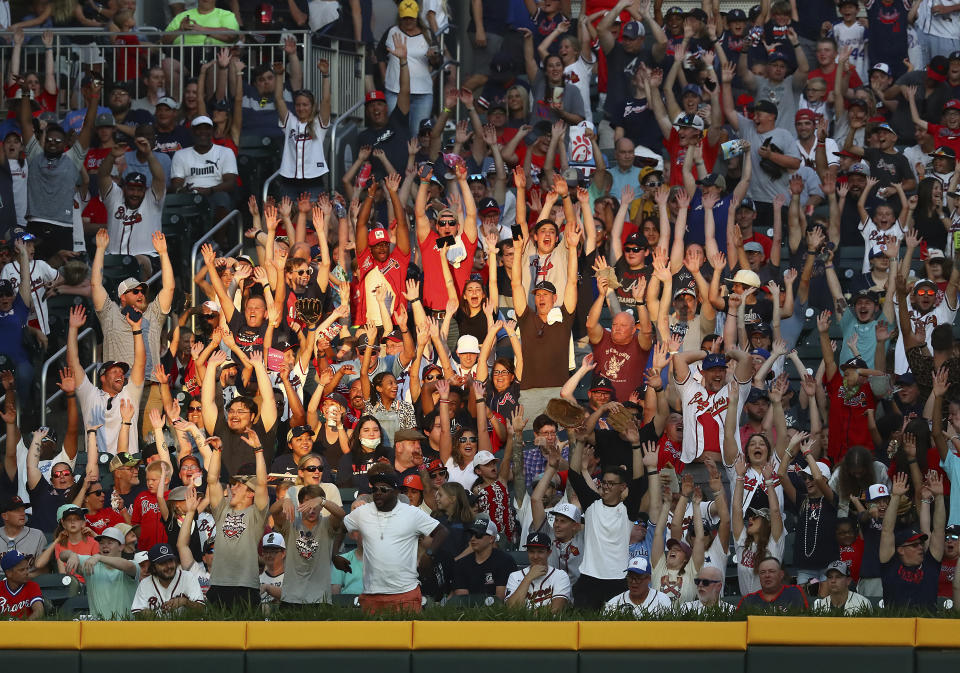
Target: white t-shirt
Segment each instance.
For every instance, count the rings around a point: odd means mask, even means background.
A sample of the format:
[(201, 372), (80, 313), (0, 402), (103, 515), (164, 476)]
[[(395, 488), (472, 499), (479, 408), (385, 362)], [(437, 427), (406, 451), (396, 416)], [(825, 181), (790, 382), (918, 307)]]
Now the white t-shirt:
[(308, 21), (311, 31), (315, 32), (320, 29), (337, 20), (340, 14), (339, 3), (335, 0), (310, 0), (308, 6)]
[(698, 598), (691, 601), (679, 605), (679, 610), (686, 612), (698, 613), (702, 613), (710, 609), (719, 608), (720, 611), (726, 613), (731, 614), (736, 611), (734, 606), (721, 600), (714, 606), (707, 607)]
[(161, 612), (164, 604), (171, 599), (182, 596), (194, 602), (205, 603), (205, 597), (200, 587), (197, 577), (193, 573), (184, 571), (178, 565), (175, 575), (166, 588), (155, 577), (150, 576), (142, 580), (138, 586), (131, 608), (134, 613), (146, 610)]
[(206, 188), (215, 187), (222, 183), (224, 174), (238, 174), (236, 158), (231, 149), (218, 145), (214, 145), (204, 154), (200, 154), (192, 147), (179, 150), (173, 156), (171, 167), (171, 178), (181, 178), (185, 180), (185, 185), (190, 188)]
[(323, 143), (327, 128), (321, 124), (319, 118), (315, 118), (309, 123), (301, 122), (292, 112), (288, 112), (285, 120), (279, 120), (279, 126), (284, 130), (285, 142), (283, 149), (280, 170), (281, 176), (294, 179), (310, 179), (320, 177), (330, 172), (324, 157)]
[(705, 552), (703, 564), (701, 568), (712, 567), (718, 569), (722, 574), (725, 573), (729, 552), (729, 550), (724, 547), (718, 534), (714, 538), (710, 546)]
[[(28, 166), (26, 161), (9, 160), (8, 165), (10, 170), (12, 181), (12, 188), (18, 226), (26, 226), (27, 192)], [(0, 4), (0, 8), (6, 5), (8, 10), (9, 8), (5, 2)], [(0, 15), (2, 15), (2, 9), (0, 9)]]
[(766, 554), (758, 555), (752, 542), (749, 549), (746, 545), (747, 538), (746, 525), (735, 542), (735, 558), (737, 565), (740, 594), (744, 596), (760, 590), (759, 578), (754, 570), (757, 561), (768, 556), (772, 556), (782, 561), (783, 554), (786, 538), (786, 532), (782, 533), (780, 539), (775, 541), (772, 535), (767, 544)]
[(580, 570), (581, 574), (600, 579), (623, 579), (629, 558), (629, 537), (632, 526), (626, 507), (622, 502), (612, 507), (605, 505), (600, 499), (588, 506), (584, 514), (584, 552)]
[[(852, 615), (864, 612), (870, 612), (872, 609), (872, 604), (870, 600), (863, 596), (853, 591), (848, 591), (847, 599), (843, 606), (844, 615)], [(812, 611), (831, 611), (835, 609), (829, 596), (815, 599), (812, 606)]]
[[(526, 593), (526, 607), (531, 608), (537, 608), (551, 605), (553, 598), (566, 598), (569, 602), (571, 598), (571, 586), (570, 581), (566, 573), (554, 567), (548, 567), (547, 573), (543, 576), (532, 581), (529, 586)], [(509, 598), (517, 589), (528, 572), (530, 568), (525, 568), (511, 573), (507, 580), (505, 597)]]
[[(429, 45), (424, 33), (412, 37), (403, 33), (396, 25), (388, 30), (385, 39), (385, 44), (392, 48), (394, 33), (406, 39), (410, 94), (428, 94), (433, 92), (433, 82), (429, 68), (427, 56)], [(395, 94), (399, 92), (399, 77), (400, 73), (399, 60), (393, 55), (388, 56), (385, 78), (385, 90)]]
[(421, 4), (421, 8), (420, 17), (425, 25), (429, 27), (428, 15), (432, 10), (437, 26), (437, 35), (442, 34), (447, 32), (449, 27), (449, 19), (445, 7), (446, 3), (442, 0), (424, 0)]
[(863, 273), (870, 273), (869, 257), (870, 251), (876, 248), (884, 249), (891, 246), (895, 247), (899, 246), (899, 242), (904, 237), (904, 232), (898, 220), (889, 228), (885, 230), (880, 230), (871, 218), (865, 222), (861, 222), (859, 227), (865, 243), (862, 269)]
[[(950, 307), (945, 296), (941, 295), (937, 297), (937, 303), (932, 310), (924, 314), (919, 313), (914, 307), (910, 297), (908, 297), (908, 315), (911, 325), (916, 333), (922, 326), (925, 330), (927, 347), (932, 354), (932, 346), (931, 341), (933, 329), (940, 325), (953, 324), (957, 314), (957, 307)], [(895, 354), (895, 374), (901, 374), (909, 370), (909, 366), (906, 357), (902, 339), (897, 339)], [(895, 310), (898, 310), (897, 300), (895, 295), (893, 298)]]
[(128, 431), (129, 435), (128, 452), (139, 453), (138, 435), (139, 419), (139, 403), (143, 389), (142, 384), (138, 386), (129, 381), (113, 399), (108, 408), (109, 395), (100, 388), (94, 386), (86, 376), (80, 376), (76, 392), (85, 427), (100, 425), (96, 435), (99, 452), (116, 455), (119, 435), (122, 427), (122, 418), (120, 412), (120, 401), (126, 399), (133, 405), (134, 411)]
[[(265, 570), (260, 573), (259, 580), (262, 585), (269, 585), (278, 587), (282, 587), (285, 573), (281, 572), (279, 575), (273, 576), (269, 575)], [(265, 591), (261, 591), (260, 595), (261, 599), (261, 604), (275, 603), (278, 600), (269, 593)]]
[(385, 512), (379, 511), (374, 503), (369, 503), (358, 508), (345, 517), (344, 524), (348, 532), (360, 531), (363, 543), (363, 578), (364, 594), (402, 594), (413, 590), (419, 585), (417, 569), (417, 556), (419, 537), (428, 535), (439, 525), (437, 520), (432, 518), (420, 509), (398, 501), (392, 510)]
[[(683, 407), (683, 438), (681, 458), (684, 463), (691, 463), (705, 451), (723, 453), (724, 424), (728, 407), (731, 382), (726, 384), (716, 393), (712, 394), (699, 382), (694, 379), (691, 372), (683, 382), (676, 380)], [(737, 382), (740, 386), (740, 395), (736, 412), (739, 419), (752, 382)], [(737, 440), (739, 450), (739, 436)]]
[(584, 102), (585, 120), (592, 122), (592, 111), (590, 103), (590, 82), (592, 75), (592, 63), (585, 62), (581, 53), (574, 63), (564, 67), (564, 80), (578, 89)]
[(628, 608), (632, 610), (637, 618), (641, 618), (654, 615), (672, 609), (671, 600), (664, 594), (650, 587), (647, 596), (641, 604), (634, 604), (629, 597), (629, 591), (624, 592), (609, 600), (604, 607), (604, 611), (613, 612), (619, 612)]
[(448, 471), (448, 481), (461, 484), (465, 490), (470, 491), (470, 489), (477, 478), (472, 461), (462, 470), (451, 457), (446, 461), (445, 466)]
[(131, 208), (126, 205), (122, 189), (111, 182), (109, 190), (101, 196), (107, 213), (108, 221), (107, 226), (110, 240), (106, 251), (110, 254), (157, 256), (153, 246), (152, 235), (161, 230), (161, 216), (164, 198), (158, 198), (152, 188), (146, 189), (141, 205), (137, 208)]
[(86, 252), (86, 247), (84, 235), (83, 222), (82, 213), (91, 200), (89, 191), (85, 190), (81, 194), (81, 189), (74, 193), (73, 210), (73, 252)]
[[(30, 273), (32, 292), (31, 318), (36, 318), (42, 331), (46, 335), (50, 334), (49, 312), (46, 300), (47, 292), (46, 284), (56, 281), (59, 277), (59, 272), (51, 267), (46, 261), (34, 259), (30, 264)], [(20, 268), (19, 261), (15, 260), (6, 264), (0, 274), (0, 278), (11, 281), (15, 294), (19, 292), (20, 278)]]

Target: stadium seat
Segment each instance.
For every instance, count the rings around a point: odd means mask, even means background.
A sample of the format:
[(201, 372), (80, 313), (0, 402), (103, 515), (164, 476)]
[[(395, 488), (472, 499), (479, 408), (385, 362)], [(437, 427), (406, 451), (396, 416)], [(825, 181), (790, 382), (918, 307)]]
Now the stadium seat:
[(39, 575), (35, 580), (41, 589), (44, 599), (50, 601), (54, 606), (58, 606), (64, 603), (67, 599), (78, 595), (80, 591), (80, 584), (74, 576), (57, 573)]
[(79, 617), (89, 616), (90, 612), (88, 597), (85, 595), (77, 595), (66, 600), (63, 604), (59, 606), (58, 612), (61, 617), (73, 619)]
[(333, 605), (342, 606), (359, 607), (357, 601), (359, 595), (349, 594), (337, 594), (332, 596), (332, 601)]
[(444, 605), (448, 606), (467, 607), (477, 607), (490, 606), (500, 602), (495, 596), (484, 594), (469, 594), (467, 595), (455, 595), (447, 599)]

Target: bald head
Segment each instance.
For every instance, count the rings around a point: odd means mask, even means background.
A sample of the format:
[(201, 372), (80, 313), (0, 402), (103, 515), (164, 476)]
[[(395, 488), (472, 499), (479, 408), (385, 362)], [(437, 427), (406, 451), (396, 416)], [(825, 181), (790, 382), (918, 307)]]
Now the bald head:
[(615, 148), (615, 156), (618, 167), (623, 170), (630, 168), (633, 164), (635, 145), (629, 138), (623, 137), (616, 141)]
[(615, 344), (622, 345), (628, 344), (634, 337), (636, 326), (634, 318), (632, 314), (628, 312), (620, 312), (614, 316), (611, 325), (611, 337)]

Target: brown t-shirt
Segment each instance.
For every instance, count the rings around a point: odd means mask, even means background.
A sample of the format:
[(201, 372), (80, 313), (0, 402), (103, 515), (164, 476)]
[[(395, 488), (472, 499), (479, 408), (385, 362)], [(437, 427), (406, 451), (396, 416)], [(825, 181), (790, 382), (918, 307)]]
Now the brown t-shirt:
[(561, 387), (569, 377), (568, 358), (573, 316), (560, 304), (562, 320), (551, 325), (547, 324), (537, 316), (535, 307), (529, 305), (518, 321), (522, 346), (523, 362), (523, 378), (520, 384), (521, 390), (546, 387)]
[(632, 391), (643, 383), (643, 374), (647, 364), (649, 352), (641, 347), (636, 338), (631, 339), (630, 343), (623, 345), (615, 344), (612, 340), (610, 331), (604, 328), (602, 338), (598, 343), (592, 346), (594, 358), (597, 365), (594, 371), (594, 377), (602, 376), (608, 378), (616, 390), (617, 400), (624, 401), (628, 399)]

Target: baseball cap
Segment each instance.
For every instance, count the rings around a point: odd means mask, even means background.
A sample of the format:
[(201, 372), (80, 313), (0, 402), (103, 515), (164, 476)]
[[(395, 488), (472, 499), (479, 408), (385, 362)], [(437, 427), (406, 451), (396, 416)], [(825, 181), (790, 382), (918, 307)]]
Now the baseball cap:
[(727, 11), (726, 13), (726, 18), (727, 22), (742, 21), (747, 21), (747, 16), (743, 10), (738, 8)]
[(763, 245), (755, 241), (751, 241), (744, 244), (743, 245), (745, 252), (749, 252), (764, 253)]
[(368, 230), (367, 245), (371, 247), (381, 243), (385, 243), (389, 244), (389, 235), (386, 229), (380, 227), (376, 227)]
[(770, 325), (761, 321), (759, 321), (749, 326), (747, 330), (748, 334), (752, 334), (759, 333), (768, 335), (772, 335), (772, 329)]
[(102, 538), (110, 539), (115, 541), (123, 547), (125, 544), (125, 536), (117, 527), (113, 526), (104, 529), (96, 538), (98, 541)]
[(929, 153), (929, 157), (941, 157), (953, 159), (956, 159), (956, 153), (954, 149), (950, 147), (945, 146), (941, 146), (936, 148), (933, 152)]
[(415, 490), (423, 491), (424, 489), (422, 481), (419, 475), (415, 474), (410, 474), (403, 478), (402, 484), (404, 488), (411, 488)]
[(541, 281), (536, 284), (534, 288), (534, 292), (538, 291), (543, 290), (547, 291), (553, 294), (557, 293), (556, 287), (549, 281)]
[[(830, 467), (825, 463), (820, 461), (816, 461), (816, 464), (823, 478), (829, 480), (831, 473)], [(809, 465), (802, 469), (802, 472), (808, 475), (812, 475), (812, 471)]]
[(365, 104), (378, 101), (382, 102), (386, 102), (385, 92), (378, 90), (374, 90), (366, 93), (365, 98)]
[(370, 475), (368, 470), (368, 481), (371, 486), (376, 483), (379, 483), (387, 485), (394, 489), (399, 489), (399, 481), (395, 473), (387, 471), (386, 472), (378, 471)]
[[(752, 403), (763, 400), (769, 400), (769, 395), (766, 390), (758, 388), (751, 388), (746, 400), (747, 403)], [(761, 351), (765, 349), (753, 349), (753, 351)]]
[(705, 371), (713, 368), (722, 367), (726, 368), (727, 364), (726, 357), (721, 353), (710, 353), (703, 359), (700, 370)]
[(853, 357), (848, 360), (840, 365), (840, 370), (851, 368), (866, 369), (867, 365), (865, 361), (860, 357)]
[(858, 300), (863, 299), (867, 299), (876, 303), (880, 302), (877, 294), (873, 291), (865, 288), (858, 291), (851, 299), (851, 303), (855, 304)]
[(477, 205), (477, 212), (482, 215), (489, 212), (496, 212), (498, 215), (500, 211), (499, 206), (496, 200), (490, 197), (483, 197)]
[(795, 115), (795, 121), (799, 121), (803, 119), (816, 122), (817, 118), (817, 114), (812, 110), (805, 108), (797, 111)]
[(637, 246), (641, 248), (648, 248), (649, 244), (645, 236), (644, 236), (638, 232), (632, 232), (624, 242), (623, 246)]
[(738, 283), (752, 287), (759, 288), (762, 284), (757, 273), (748, 269), (738, 270), (732, 279), (727, 279), (729, 282)]
[(287, 442), (304, 435), (309, 434), (312, 438), (313, 434), (313, 429), (308, 425), (299, 425), (290, 429), (287, 434)]
[(613, 394), (616, 390), (608, 378), (601, 376), (594, 379), (592, 384), (589, 389), (589, 392), (599, 391), (606, 392)]
[(204, 115), (201, 115), (194, 118), (191, 123), (191, 127), (194, 127), (202, 125), (213, 125), (212, 119), (208, 116)]
[(139, 551), (134, 554), (132, 561), (135, 564), (139, 566), (142, 563), (149, 560), (148, 552), (144, 551)]
[(433, 119), (427, 118), (420, 121), (418, 129), (420, 134), (428, 133), (433, 129), (435, 125)]
[(681, 114), (674, 120), (674, 126), (681, 127), (694, 128), (701, 131), (705, 128), (703, 119), (695, 114)]
[[(778, 115), (779, 111), (776, 105), (772, 101), (765, 99), (761, 99), (754, 102), (754, 112), (763, 112), (775, 115)], [(776, 60), (786, 60), (782, 54), (774, 54), (769, 58), (768, 62), (772, 62)]]
[(425, 435), (415, 428), (400, 428), (394, 434), (394, 442), (395, 444), (402, 441), (421, 441), (427, 439)]
[(158, 563), (176, 558), (172, 547), (166, 543), (159, 543), (152, 546), (148, 552), (148, 560), (152, 563)]
[(916, 384), (916, 378), (912, 372), (907, 371), (895, 377), (895, 384), (901, 386), (908, 386)]
[(629, 39), (636, 39), (645, 35), (645, 29), (642, 23), (638, 21), (630, 21), (623, 26), (622, 33), (622, 37)]
[(886, 63), (882, 62), (877, 62), (870, 68), (870, 72), (879, 71), (887, 75), (891, 74), (890, 66)]
[(479, 451), (475, 456), (473, 463), (474, 467), (481, 466), (488, 464), (497, 460), (497, 458), (490, 452), (485, 450), (483, 451)]
[(686, 16), (697, 19), (703, 22), (707, 22), (707, 16), (705, 11), (698, 7), (696, 7), (686, 12)]
[(774, 51), (768, 55), (767, 63), (772, 63), (777, 61), (790, 62), (785, 53), (778, 51)]
[(426, 468), (428, 472), (432, 473), (440, 470), (445, 468), (443, 462), (438, 459), (433, 459), (426, 464)]
[(271, 532), (264, 535), (262, 539), (261, 546), (263, 548), (275, 548), (286, 549), (285, 540), (283, 536), (275, 532)]
[(69, 515), (76, 515), (83, 517), (89, 510), (85, 508), (81, 508), (71, 503), (62, 504), (58, 509), (56, 518), (58, 523), (64, 518)]
[(770, 512), (768, 508), (752, 508), (752, 507), (747, 510), (749, 516), (753, 516), (762, 518), (770, 520)]
[(147, 182), (146, 176), (142, 172), (136, 171), (131, 171), (123, 176), (123, 181), (125, 185), (137, 184), (146, 186)]
[(697, 184), (703, 186), (716, 186), (722, 191), (726, 190), (726, 184), (725, 177), (716, 173), (712, 173), (697, 181)]
[(692, 83), (689, 83), (683, 87), (682, 92), (682, 96), (689, 94), (695, 95), (699, 97), (702, 96), (702, 90), (700, 86)]
[(480, 346), (477, 337), (472, 335), (467, 334), (459, 337), (456, 346), (456, 353), (473, 354), (480, 354)]
[(177, 101), (167, 96), (163, 96), (157, 101), (156, 106), (164, 105), (168, 107), (173, 110), (179, 110), (180, 106)]
[(849, 564), (845, 561), (841, 560), (837, 560), (832, 562), (826, 567), (825, 574), (827, 574), (831, 571), (835, 571), (840, 573), (845, 576), (850, 576)]
[(171, 490), (166, 497), (167, 501), (182, 501), (186, 500), (187, 490), (186, 486), (180, 486)]
[(960, 524), (952, 524), (954, 525), (947, 526), (944, 533), (948, 536), (956, 536), (960, 535)]
[(95, 128), (106, 127), (111, 127), (116, 125), (115, 119), (112, 113), (102, 113), (97, 115), (95, 122)]
[(552, 545), (550, 537), (545, 533), (533, 531), (527, 536), (526, 545), (527, 548), (543, 548), (550, 549)]
[(489, 535), (496, 536), (498, 531), (496, 525), (491, 520), (486, 517), (477, 517), (468, 529), (473, 535), (478, 536)]
[(0, 514), (22, 508), (26, 508), (30, 506), (30, 502), (25, 502), (18, 496), (14, 495), (14, 496), (5, 501), (0, 508)]
[(895, 532), (895, 545), (897, 547), (917, 541), (924, 542), (928, 539), (928, 535), (925, 534), (910, 528), (903, 528)]
[(869, 166), (865, 163), (861, 161), (853, 164), (846, 171), (847, 175), (860, 174), (865, 176), (869, 176), (870, 174)]
[(119, 367), (125, 375), (129, 370), (129, 367), (128, 363), (109, 360), (101, 364), (97, 372), (97, 376), (98, 378), (102, 376), (113, 367)]
[(571, 503), (559, 503), (553, 507), (552, 511), (554, 515), (561, 515), (577, 523), (580, 523), (582, 518), (582, 513), (578, 506)]
[(638, 556), (631, 558), (625, 571), (626, 572), (641, 575), (649, 575), (651, 572), (650, 564), (647, 558), (642, 556)]
[(0, 558), (0, 570), (7, 571), (15, 567), (22, 562), (32, 557), (25, 555), (16, 549), (12, 550), (8, 551)]
[(680, 15), (684, 15), (685, 13), (681, 7), (677, 6), (671, 6), (667, 11), (664, 16)]
[(894, 134), (895, 136), (899, 134), (887, 123), (879, 123), (872, 129), (875, 131), (882, 130)]
[(756, 211), (756, 206), (753, 200), (748, 197), (742, 199), (737, 207), (738, 211), (741, 208), (746, 208), (750, 210)]
[(419, 14), (419, 7), (415, 0), (403, 0), (398, 7), (398, 18), (416, 18)]
[(143, 282), (131, 277), (130, 277), (120, 282), (118, 286), (117, 295), (119, 297), (128, 292), (139, 287), (146, 289), (147, 285)]
[(689, 558), (692, 554), (692, 549), (690, 545), (683, 541), (675, 538), (670, 538), (666, 543), (666, 548), (668, 549), (672, 546), (678, 546)]

